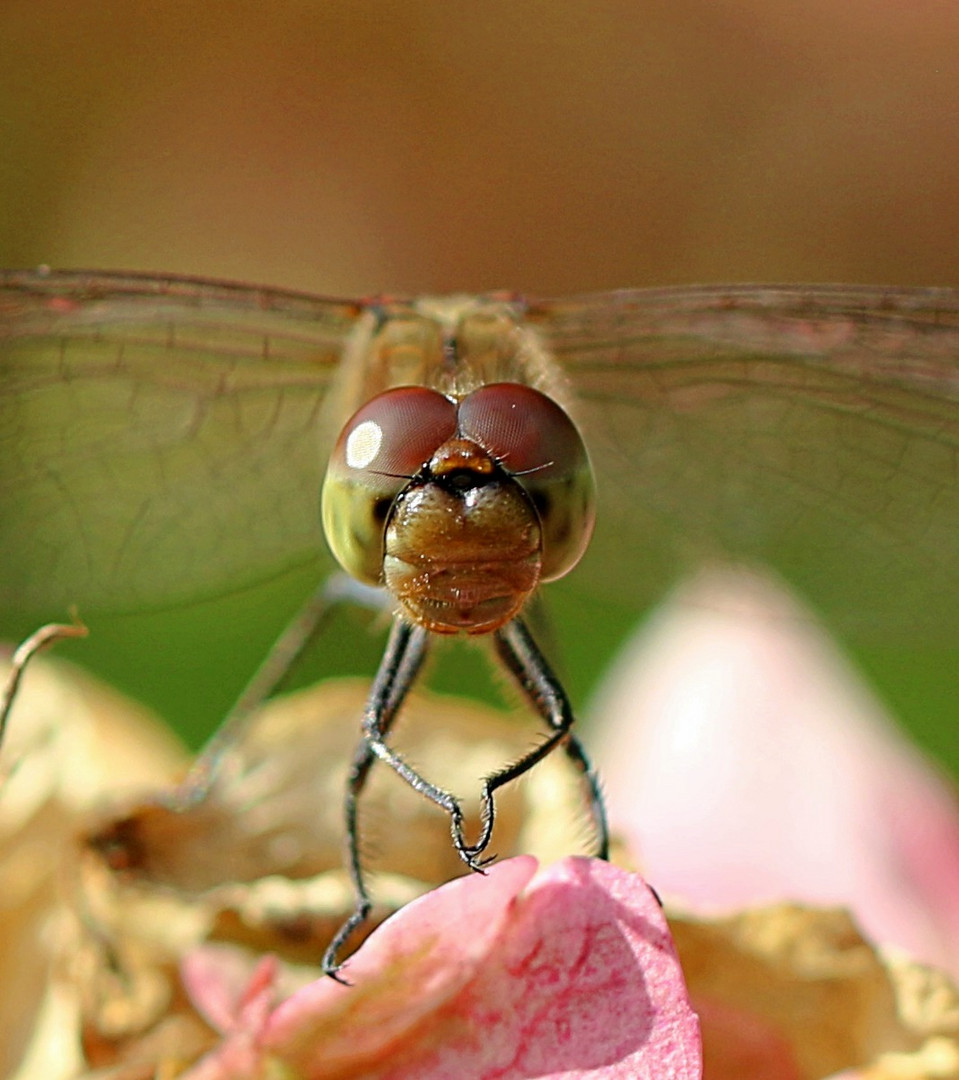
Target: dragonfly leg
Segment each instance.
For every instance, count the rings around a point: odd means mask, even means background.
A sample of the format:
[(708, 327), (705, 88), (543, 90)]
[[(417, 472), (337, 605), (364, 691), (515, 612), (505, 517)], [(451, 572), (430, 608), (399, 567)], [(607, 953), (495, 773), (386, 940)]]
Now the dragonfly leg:
[[(346, 831), (347, 865), (354, 891), (354, 911), (339, 929), (325, 952), (322, 964), (324, 972), (343, 984), (347, 982), (336, 974), (340, 967), (336, 957), (348, 938), (368, 918), (372, 905), (365, 881), (359, 847), (358, 804), (370, 770), (377, 757), (367, 731), (367, 723), (365, 718), (363, 736), (355, 751), (348, 775), (344, 806)], [(372, 687), (366, 709), (366, 717), (375, 716), (380, 740), (387, 735), (410, 688), (415, 680), (425, 658), (429, 642), (425, 633), (417, 634), (412, 626), (397, 618), (394, 623), (382, 662)]]
[(449, 815), (454, 846), (469, 868), (481, 872), (490, 859), (481, 858), (491, 839), (495, 818), (494, 793), (496, 789), (523, 774), (561, 745), (583, 775), (588, 790), (592, 817), (599, 840), (599, 858), (608, 856), (608, 831), (600, 784), (580, 742), (570, 731), (574, 718), (569, 700), (523, 623), (516, 619), (494, 634), (498, 653), (552, 733), (546, 740), (518, 761), (484, 779), (482, 795), (482, 827), (479, 839), (471, 846), (463, 834), (464, 814), (456, 797), (426, 780), (385, 743), (393, 722), (426, 657), (429, 641), (428, 631), (397, 617), (365, 710), (362, 741), (356, 749), (349, 773), (344, 808), (347, 838), (347, 863), (355, 895), (354, 911), (338, 930), (322, 958), (324, 971), (339, 982), (347, 983), (338, 973), (341, 966), (336, 958), (350, 936), (368, 918), (372, 905), (365, 881), (359, 850), (358, 802), (375, 759), (385, 762), (414, 789), (434, 802)]
[(359, 851), (358, 802), (373, 763), (377, 758), (389, 765), (412, 787), (438, 805), (449, 814), (454, 845), (471, 870), (482, 870), (483, 863), (472, 854), (463, 835), (463, 811), (458, 801), (449, 793), (428, 782), (384, 742), (397, 714), (424, 661), (429, 646), (429, 636), (426, 630), (398, 618), (394, 622), (390, 637), (365, 710), (363, 739), (357, 748), (349, 773), (344, 806), (347, 840), (347, 863), (355, 895), (354, 911), (335, 935), (323, 958), (324, 971), (342, 983), (337, 956), (347, 939), (368, 917), (372, 905), (366, 885)]
[(303, 653), (324, 629), (332, 612), (342, 603), (359, 604), (375, 610), (382, 610), (386, 604), (384, 590), (365, 587), (343, 573), (333, 573), (319, 586), (300, 608), (275, 642), (229, 712), (195, 760), (194, 764), (180, 785), (172, 801), (177, 809), (185, 810), (203, 801), (208, 794), (224, 757), (231, 747), (242, 741), (245, 730), (254, 719), (259, 709), (280, 687)]
[(364, 740), (358, 746), (349, 772), (347, 792), (344, 804), (347, 834), (347, 865), (354, 893), (354, 910), (337, 931), (324, 953), (322, 966), (325, 973), (345, 986), (350, 984), (338, 973), (342, 965), (337, 956), (351, 935), (369, 916), (372, 906), (372, 901), (366, 886), (359, 851), (357, 812), (358, 798), (375, 757)]
[[(452, 840), (463, 861), (473, 870), (481, 872), (484, 863), (476, 858), (463, 833), (464, 815), (459, 802), (452, 794), (426, 780), (399, 755), (386, 744), (385, 738), (394, 715), (410, 688), (427, 650), (429, 633), (424, 627), (411, 625), (397, 618), (365, 712), (364, 721), (364, 739), (372, 753), (396, 772), (410, 786), (445, 811), (450, 816)], [(379, 692), (380, 675), (384, 675), (383, 690), (389, 690), (389, 696)], [(395, 666), (400, 677), (391, 674)]]
[(548, 738), (516, 762), (488, 776), (483, 782), (482, 809), (483, 828), (478, 842), (468, 850), (475, 855), (482, 854), (489, 842), (492, 834), (495, 816), (494, 792), (501, 786), (522, 775), (562, 744), (567, 755), (582, 774), (586, 786), (591, 816), (598, 841), (597, 857), (608, 859), (609, 839), (605, 806), (598, 778), (580, 742), (570, 731), (574, 715), (567, 695), (523, 622), (517, 618), (495, 632), (494, 637), (498, 654), (521, 688), (524, 694), (552, 731)]

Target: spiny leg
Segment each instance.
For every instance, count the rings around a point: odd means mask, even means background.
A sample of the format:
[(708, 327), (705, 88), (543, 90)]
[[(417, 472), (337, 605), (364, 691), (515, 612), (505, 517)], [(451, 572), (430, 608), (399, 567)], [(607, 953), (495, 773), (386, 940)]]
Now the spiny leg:
[(454, 845), (471, 869), (481, 870), (483, 865), (470, 855), (463, 833), (463, 813), (458, 801), (451, 794), (427, 781), (385, 744), (385, 739), (407, 694), (418, 674), (428, 650), (430, 634), (423, 628), (396, 617), (383, 659), (371, 690), (364, 716), (364, 736), (357, 748), (349, 771), (344, 806), (347, 840), (347, 861), (355, 897), (354, 911), (335, 935), (323, 958), (324, 972), (343, 982), (336, 974), (338, 968), (337, 955), (348, 938), (368, 917), (372, 904), (364, 879), (359, 850), (358, 802), (374, 760), (378, 758), (390, 766), (412, 787), (435, 803), (449, 814)]
[(243, 738), (247, 728), (264, 702), (276, 692), (305, 650), (325, 627), (329, 617), (337, 606), (346, 602), (381, 609), (384, 603), (382, 590), (372, 590), (353, 581), (342, 573), (334, 573), (319, 586), (301, 607), (279, 636), (227, 715), (199, 754), (187, 775), (178, 787), (171, 801), (175, 809), (184, 810), (201, 802), (206, 798), (227, 752)]
[[(363, 724), (365, 741), (371, 752), (396, 772), (404, 781), (447, 813), (450, 819), (452, 841), (460, 856), (470, 869), (481, 872), (484, 864), (474, 856), (472, 847), (468, 844), (463, 834), (464, 814), (459, 802), (452, 794), (427, 780), (386, 744), (385, 737), (388, 731), (387, 720), (392, 724), (392, 715), (400, 706), (414, 679), (419, 667), (419, 662), (408, 678), (395, 678), (394, 697), (389, 700), (389, 711), (384, 709), (374, 690), (367, 705)], [(423, 656), (427, 648), (430, 633), (421, 626), (408, 624), (397, 616), (381, 669), (388, 664), (390, 651), (401, 646)]]
[(348, 865), (356, 899), (353, 913), (336, 934), (323, 958), (324, 972), (343, 982), (336, 974), (338, 968), (337, 955), (352, 932), (366, 920), (372, 905), (365, 884), (359, 852), (357, 812), (359, 798), (374, 760), (378, 758), (389, 766), (415, 790), (432, 801), (449, 815), (454, 846), (469, 868), (482, 873), (484, 862), (467, 842), (463, 833), (464, 815), (458, 800), (450, 793), (429, 782), (384, 742), (400, 708), (419, 671), (428, 650), (429, 634), (423, 627), (410, 624), (397, 615), (365, 709), (363, 726), (364, 736), (355, 753), (348, 777), (344, 806), (348, 851)]
[(547, 756), (562, 742), (566, 753), (582, 774), (587, 787), (590, 811), (598, 841), (598, 857), (608, 859), (609, 839), (605, 807), (598, 779), (580, 742), (570, 731), (574, 716), (568, 697), (522, 621), (516, 618), (493, 634), (497, 652), (504, 665), (514, 677), (527, 698), (552, 731), (546, 740), (514, 763), (486, 777), (483, 782), (482, 801), (482, 830), (478, 842), (468, 850), (472, 856), (481, 855), (490, 842), (495, 822), (495, 806), (493, 794), (499, 787), (522, 775)]
[(354, 891), (354, 910), (334, 936), (324, 955), (322, 963), (325, 973), (342, 983), (347, 982), (336, 974), (340, 966), (336, 957), (349, 937), (368, 917), (372, 904), (365, 882), (359, 850), (358, 803), (371, 767), (377, 756), (367, 734), (367, 717), (374, 714), (378, 719), (378, 731), (381, 739), (387, 735), (410, 688), (416, 678), (428, 651), (429, 637), (398, 617), (394, 621), (385, 652), (368, 698), (364, 720), (364, 735), (356, 748), (348, 774), (344, 806), (347, 852), (347, 865)]
[(429, 642), (428, 631), (397, 616), (365, 710), (363, 739), (357, 747), (348, 777), (347, 792), (344, 805), (348, 850), (348, 865), (356, 900), (353, 912), (334, 937), (323, 958), (323, 971), (344, 984), (336, 957), (351, 934), (366, 920), (372, 907), (360, 862), (357, 813), (358, 801), (375, 758), (391, 766), (409, 785), (449, 813), (454, 846), (472, 870), (482, 871), (486, 861), (479, 859), (491, 840), (495, 816), (493, 793), (501, 786), (523, 774), (563, 743), (567, 754), (583, 775), (589, 791), (591, 813), (599, 840), (598, 857), (608, 858), (608, 830), (600, 785), (580, 742), (569, 732), (574, 719), (568, 697), (524, 625), (518, 618), (493, 634), (500, 657), (538, 713), (553, 731), (548, 739), (518, 761), (484, 779), (482, 798), (483, 829), (477, 844), (468, 845), (463, 834), (463, 811), (455, 797), (426, 780), (384, 743), (399, 710), (425, 659)]

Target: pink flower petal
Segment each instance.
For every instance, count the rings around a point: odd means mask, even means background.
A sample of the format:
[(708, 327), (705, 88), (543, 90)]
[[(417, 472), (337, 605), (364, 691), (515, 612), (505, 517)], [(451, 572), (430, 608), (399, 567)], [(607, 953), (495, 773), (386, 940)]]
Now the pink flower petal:
[(682, 591), (654, 622), (620, 668), (618, 685), (606, 696), (604, 742), (597, 757), (608, 788), (614, 825), (630, 835), (649, 878), (657, 887), (705, 908), (731, 908), (786, 899), (850, 907), (875, 941), (899, 945), (928, 962), (959, 971), (959, 813), (954, 790), (883, 715), (880, 708), (800, 606), (770, 582), (757, 576), (731, 573), (708, 576)]
[(184, 983), (198, 1009), (209, 1023), (224, 1034), (225, 1038), (215, 1053), (207, 1056), (188, 1074), (191, 1080), (249, 1080), (261, 1076), (263, 1059), (262, 1038), (274, 999), (278, 965), (274, 957), (266, 956), (250, 965), (243, 962), (240, 954), (228, 947), (208, 945), (197, 950), (184, 961)]
[(326, 977), (313, 983), (278, 1007), (270, 1025), (269, 1042), (283, 1058), (297, 1061), (305, 1074), (311, 1076), (357, 1060), (378, 1058), (456, 996), (477, 975), (502, 934), (516, 898), (536, 873), (536, 859), (526, 856), (497, 864), (484, 877), (470, 876), (457, 879), (407, 905), (378, 929), (340, 972), (353, 985), (345, 987)]
[[(701, 1057), (698, 1022), (690, 1007), (674, 947), (661, 910), (641, 878), (597, 860), (568, 859), (533, 877), (536, 860), (523, 856), (492, 867), (487, 875), (459, 878), (406, 907), (373, 934), (344, 970), (354, 985), (346, 989), (324, 978), (295, 993), (274, 1011), (258, 1044), (274, 1063), (305, 1079), (361, 1075), (370, 1080), (473, 1078), (627, 1077), (666, 1080), (701, 1077)], [(203, 1078), (239, 1077), (242, 1073), (205, 1071)]]
[(183, 982), (197, 1009), (209, 1025), (224, 1034), (240, 1026), (249, 1026), (254, 1019), (258, 1022), (265, 1021), (271, 999), (277, 970), (277, 960), (267, 955), (256, 961), (247, 961), (246, 956), (231, 947), (212, 944), (197, 949), (185, 958), (183, 965)]

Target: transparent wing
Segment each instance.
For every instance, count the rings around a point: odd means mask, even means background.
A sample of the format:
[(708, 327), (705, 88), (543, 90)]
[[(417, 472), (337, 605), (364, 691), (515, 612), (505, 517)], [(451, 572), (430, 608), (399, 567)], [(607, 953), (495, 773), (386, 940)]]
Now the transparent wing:
[(634, 291), (531, 306), (529, 315), (568, 372), (598, 476), (601, 499), (596, 541), (579, 571), (579, 582), (644, 606), (680, 573), (711, 558), (742, 560), (774, 566), (841, 627), (857, 635), (954, 642), (959, 628), (959, 294), (950, 290), (909, 290), (856, 287), (733, 286)]
[(9, 610), (46, 610), (77, 602), (83, 609), (136, 610), (229, 591), (325, 553), (318, 515), (319, 490), (325, 462), (322, 397), (359, 310), (355, 305), (266, 290), (190, 280), (75, 273), (4, 273), (0, 279), (0, 602)]
[[(570, 585), (601, 589), (639, 607), (658, 597), (678, 574), (712, 558), (744, 560), (774, 565), (841, 626), (863, 633), (923, 635), (955, 641), (959, 587), (959, 299), (953, 291), (737, 286), (634, 291), (529, 305), (529, 316), (568, 373), (598, 475), (601, 503), (596, 542)], [(318, 492), (331, 430), (323, 411), (324, 393), (361, 308), (353, 304), (194, 280), (82, 274), (0, 275), (0, 603), (21, 610), (80, 605), (118, 610), (163, 606), (238, 588), (326, 554), (317, 517)]]

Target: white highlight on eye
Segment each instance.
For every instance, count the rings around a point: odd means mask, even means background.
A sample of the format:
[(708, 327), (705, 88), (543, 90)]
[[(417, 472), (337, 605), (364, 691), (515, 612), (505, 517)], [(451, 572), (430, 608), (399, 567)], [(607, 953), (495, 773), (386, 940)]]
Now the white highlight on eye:
[(383, 430), (379, 423), (373, 420), (367, 420), (358, 425), (347, 437), (345, 449), (345, 457), (348, 467), (356, 469), (364, 469), (370, 466), (378, 454), (383, 442)]
[(347, 437), (345, 448), (345, 459), (348, 466), (355, 469), (365, 469), (374, 461), (380, 449), (383, 439), (383, 431), (380, 425), (374, 420), (366, 420), (358, 425)]

